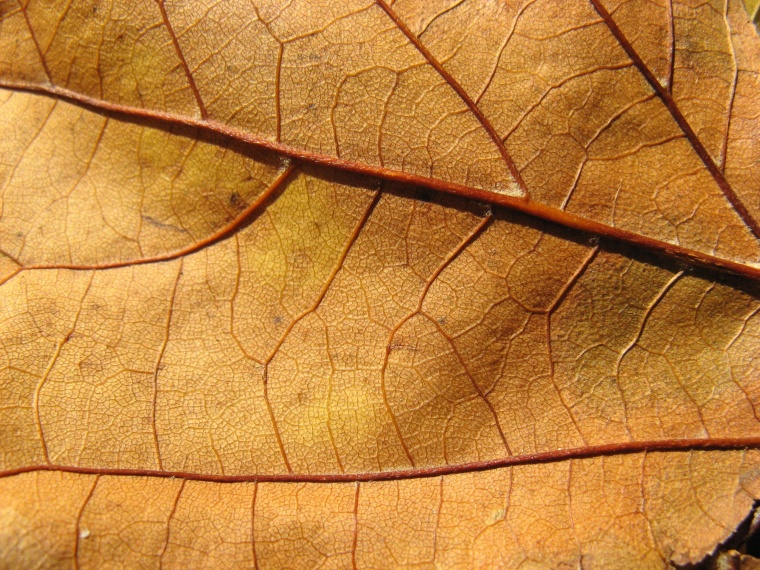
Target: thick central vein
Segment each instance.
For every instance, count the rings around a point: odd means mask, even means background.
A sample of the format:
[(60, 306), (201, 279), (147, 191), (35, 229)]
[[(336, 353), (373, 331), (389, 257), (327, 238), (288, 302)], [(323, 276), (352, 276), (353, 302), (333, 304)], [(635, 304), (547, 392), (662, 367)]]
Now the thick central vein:
[(639, 453), (662, 452), (727, 451), (760, 449), (760, 437), (736, 438), (672, 439), (614, 443), (540, 452), (519, 454), (490, 460), (412, 469), (371, 472), (309, 474), (305, 473), (287, 473), (220, 475), (175, 471), (166, 471), (139, 469), (98, 468), (48, 464), (34, 465), (0, 471), (0, 479), (25, 473), (46, 471), (105, 476), (122, 476), (163, 478), (226, 483), (255, 482), (306, 483), (348, 483), (413, 479), (436, 477), (526, 465), (531, 465), (590, 458)]
[[(178, 125), (197, 129), (308, 162), (315, 164), (411, 185), (418, 186), (496, 205), (569, 228), (593, 234), (619, 242), (625, 243), (691, 264), (718, 271), (736, 274), (755, 280), (760, 280), (760, 266), (751, 265), (719, 257), (592, 220), (534, 201), (437, 179), (311, 152), (266, 139), (212, 120), (202, 120), (145, 109), (137, 108), (111, 103), (56, 86), (9, 82), (0, 80), (0, 88), (41, 94), (75, 104), (101, 114), (110, 114), (125, 120), (148, 122), (156, 128), (170, 129)], [(68, 269), (100, 269), (112, 266), (101, 267), (66, 265)], [(154, 261), (164, 261), (163, 257), (144, 261), (125, 262), (120, 265), (129, 265)]]

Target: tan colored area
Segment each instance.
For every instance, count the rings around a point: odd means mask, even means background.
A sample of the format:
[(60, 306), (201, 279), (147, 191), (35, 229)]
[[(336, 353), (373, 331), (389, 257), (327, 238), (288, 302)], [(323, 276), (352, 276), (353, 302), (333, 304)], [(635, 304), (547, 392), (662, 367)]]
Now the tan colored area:
[[(398, 189), (380, 195), (357, 178), (336, 178), (311, 168), (290, 178), (275, 202), (232, 237), (173, 261), (98, 270), (26, 269), (5, 283), (3, 396), (6, 469), (50, 463), (92, 468), (164, 470), (218, 475), (355, 473), (464, 464), (512, 455), (629, 441), (751, 436), (760, 430), (754, 411), (757, 399), (758, 302), (746, 284), (723, 284), (586, 244), (581, 237), (502, 212), (489, 216), (458, 201), (422, 202)], [(186, 498), (177, 504), (177, 543), (170, 541), (164, 555), (186, 566), (198, 549), (229, 561), (250, 555), (250, 531), (245, 524), (209, 535), (193, 509), (240, 509), (241, 483), (186, 482)], [(316, 484), (335, 497), (318, 504), (344, 512), (352, 501), (341, 494), (350, 484)], [(399, 483), (419, 511), (403, 511), (418, 527), (431, 512), (410, 498), (428, 479)], [(130, 534), (91, 539), (97, 557), (120, 551)], [(430, 558), (411, 543), (387, 538), (392, 556)], [(350, 510), (327, 531), (332, 540), (350, 541)], [(372, 483), (365, 498), (384, 504), (395, 483)], [(689, 552), (674, 542), (673, 554), (697, 560), (713, 542), (699, 540)], [(288, 507), (283, 505), (262, 516), (276, 537)], [(669, 526), (666, 507), (654, 520), (673, 541), (683, 536)], [(411, 536), (396, 524), (377, 530), (369, 520), (366, 541), (392, 531)], [(148, 516), (141, 502), (123, 506), (125, 519)], [(275, 564), (281, 554), (262, 538), (261, 555)], [(578, 556), (569, 545), (556, 550), (532, 536), (536, 548)], [(568, 500), (565, 475), (557, 476), (556, 500)], [(268, 505), (264, 489), (295, 488), (295, 484), (261, 483), (262, 505)], [(378, 539), (365, 556), (387, 558)], [(720, 537), (736, 522), (733, 517), (708, 535)], [(476, 556), (442, 548), (436, 556)], [(575, 475), (592, 492), (594, 478)], [(746, 485), (754, 486), (755, 472), (747, 466)], [(729, 452), (712, 452), (710, 461), (721, 461)], [(335, 544), (335, 556), (347, 556), (345, 546)], [(121, 478), (103, 475), (102, 480), (118, 485)], [(531, 526), (519, 514), (514, 524)]]
[(27, 402), (27, 412), (13, 411), (18, 435), (6, 469), (39, 462), (40, 446), (54, 464), (228, 474), (358, 472), (467, 463), (516, 454), (625, 441), (760, 435), (754, 411), (757, 378), (752, 356), (758, 349), (758, 301), (750, 292), (578, 243), (579, 235), (549, 235), (506, 213), (489, 219), (448, 204), (415, 202), (410, 196), (342, 185), (315, 172), (295, 175), (274, 203), (235, 236), (174, 261), (95, 271), (52, 269), (23, 271), (3, 286), (8, 303), (3, 316), (7, 402)]
[[(731, 535), (760, 498), (760, 293), (756, 276), (760, 247), (751, 227), (757, 223), (759, 40), (737, 0), (725, 5), (645, 2), (603, 3), (438, 1), (254, 3), (0, 2), (0, 568), (402, 568), (655, 568), (698, 563)], [(620, 241), (539, 219), (569, 220), (536, 208), (536, 218), (488, 202), (526, 191), (532, 203), (630, 232)], [(659, 252), (658, 243), (687, 247), (702, 266)], [(720, 260), (732, 260), (742, 277), (725, 272)], [(442, 184), (464, 196), (437, 193)]]

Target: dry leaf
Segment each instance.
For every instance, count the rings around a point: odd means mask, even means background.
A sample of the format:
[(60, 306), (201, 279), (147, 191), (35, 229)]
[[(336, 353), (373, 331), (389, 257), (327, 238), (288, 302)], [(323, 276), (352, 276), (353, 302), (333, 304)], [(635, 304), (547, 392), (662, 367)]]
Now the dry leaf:
[(410, 0), (333, 2), (1, 1), (0, 6), (0, 460), (0, 566), (4, 568), (331, 568), (354, 567), (656, 568), (698, 563), (728, 539), (760, 498), (760, 191), (760, 41), (739, 0), (723, 2)]

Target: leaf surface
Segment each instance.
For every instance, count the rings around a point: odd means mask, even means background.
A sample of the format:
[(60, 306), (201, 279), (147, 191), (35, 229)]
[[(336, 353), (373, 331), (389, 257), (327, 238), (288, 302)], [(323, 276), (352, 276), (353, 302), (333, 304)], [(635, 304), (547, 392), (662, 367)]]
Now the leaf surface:
[(741, 4), (615, 2), (352, 2), (310, 3), (40, 2), (0, 3), (0, 345), (0, 464), (0, 556), (5, 567), (613, 567), (664, 567), (703, 561), (750, 514), (760, 489), (760, 328), (758, 210), (760, 42)]

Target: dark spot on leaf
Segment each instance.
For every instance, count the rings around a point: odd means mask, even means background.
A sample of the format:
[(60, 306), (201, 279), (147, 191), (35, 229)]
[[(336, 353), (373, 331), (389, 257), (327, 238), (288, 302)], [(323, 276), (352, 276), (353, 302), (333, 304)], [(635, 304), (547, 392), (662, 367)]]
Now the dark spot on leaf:
[(184, 228), (180, 228), (168, 223), (163, 222), (152, 217), (147, 215), (142, 215), (142, 219), (151, 225), (157, 228), (171, 230), (186, 233), (188, 232)]
[(398, 344), (390, 344), (388, 347), (388, 352), (393, 352), (391, 351), (398, 350), (412, 352), (417, 352), (417, 347), (412, 345), (404, 344), (400, 343)]
[(239, 193), (233, 192), (229, 198), (229, 205), (233, 208), (239, 210), (245, 209), (248, 205), (246, 201), (241, 197)]

